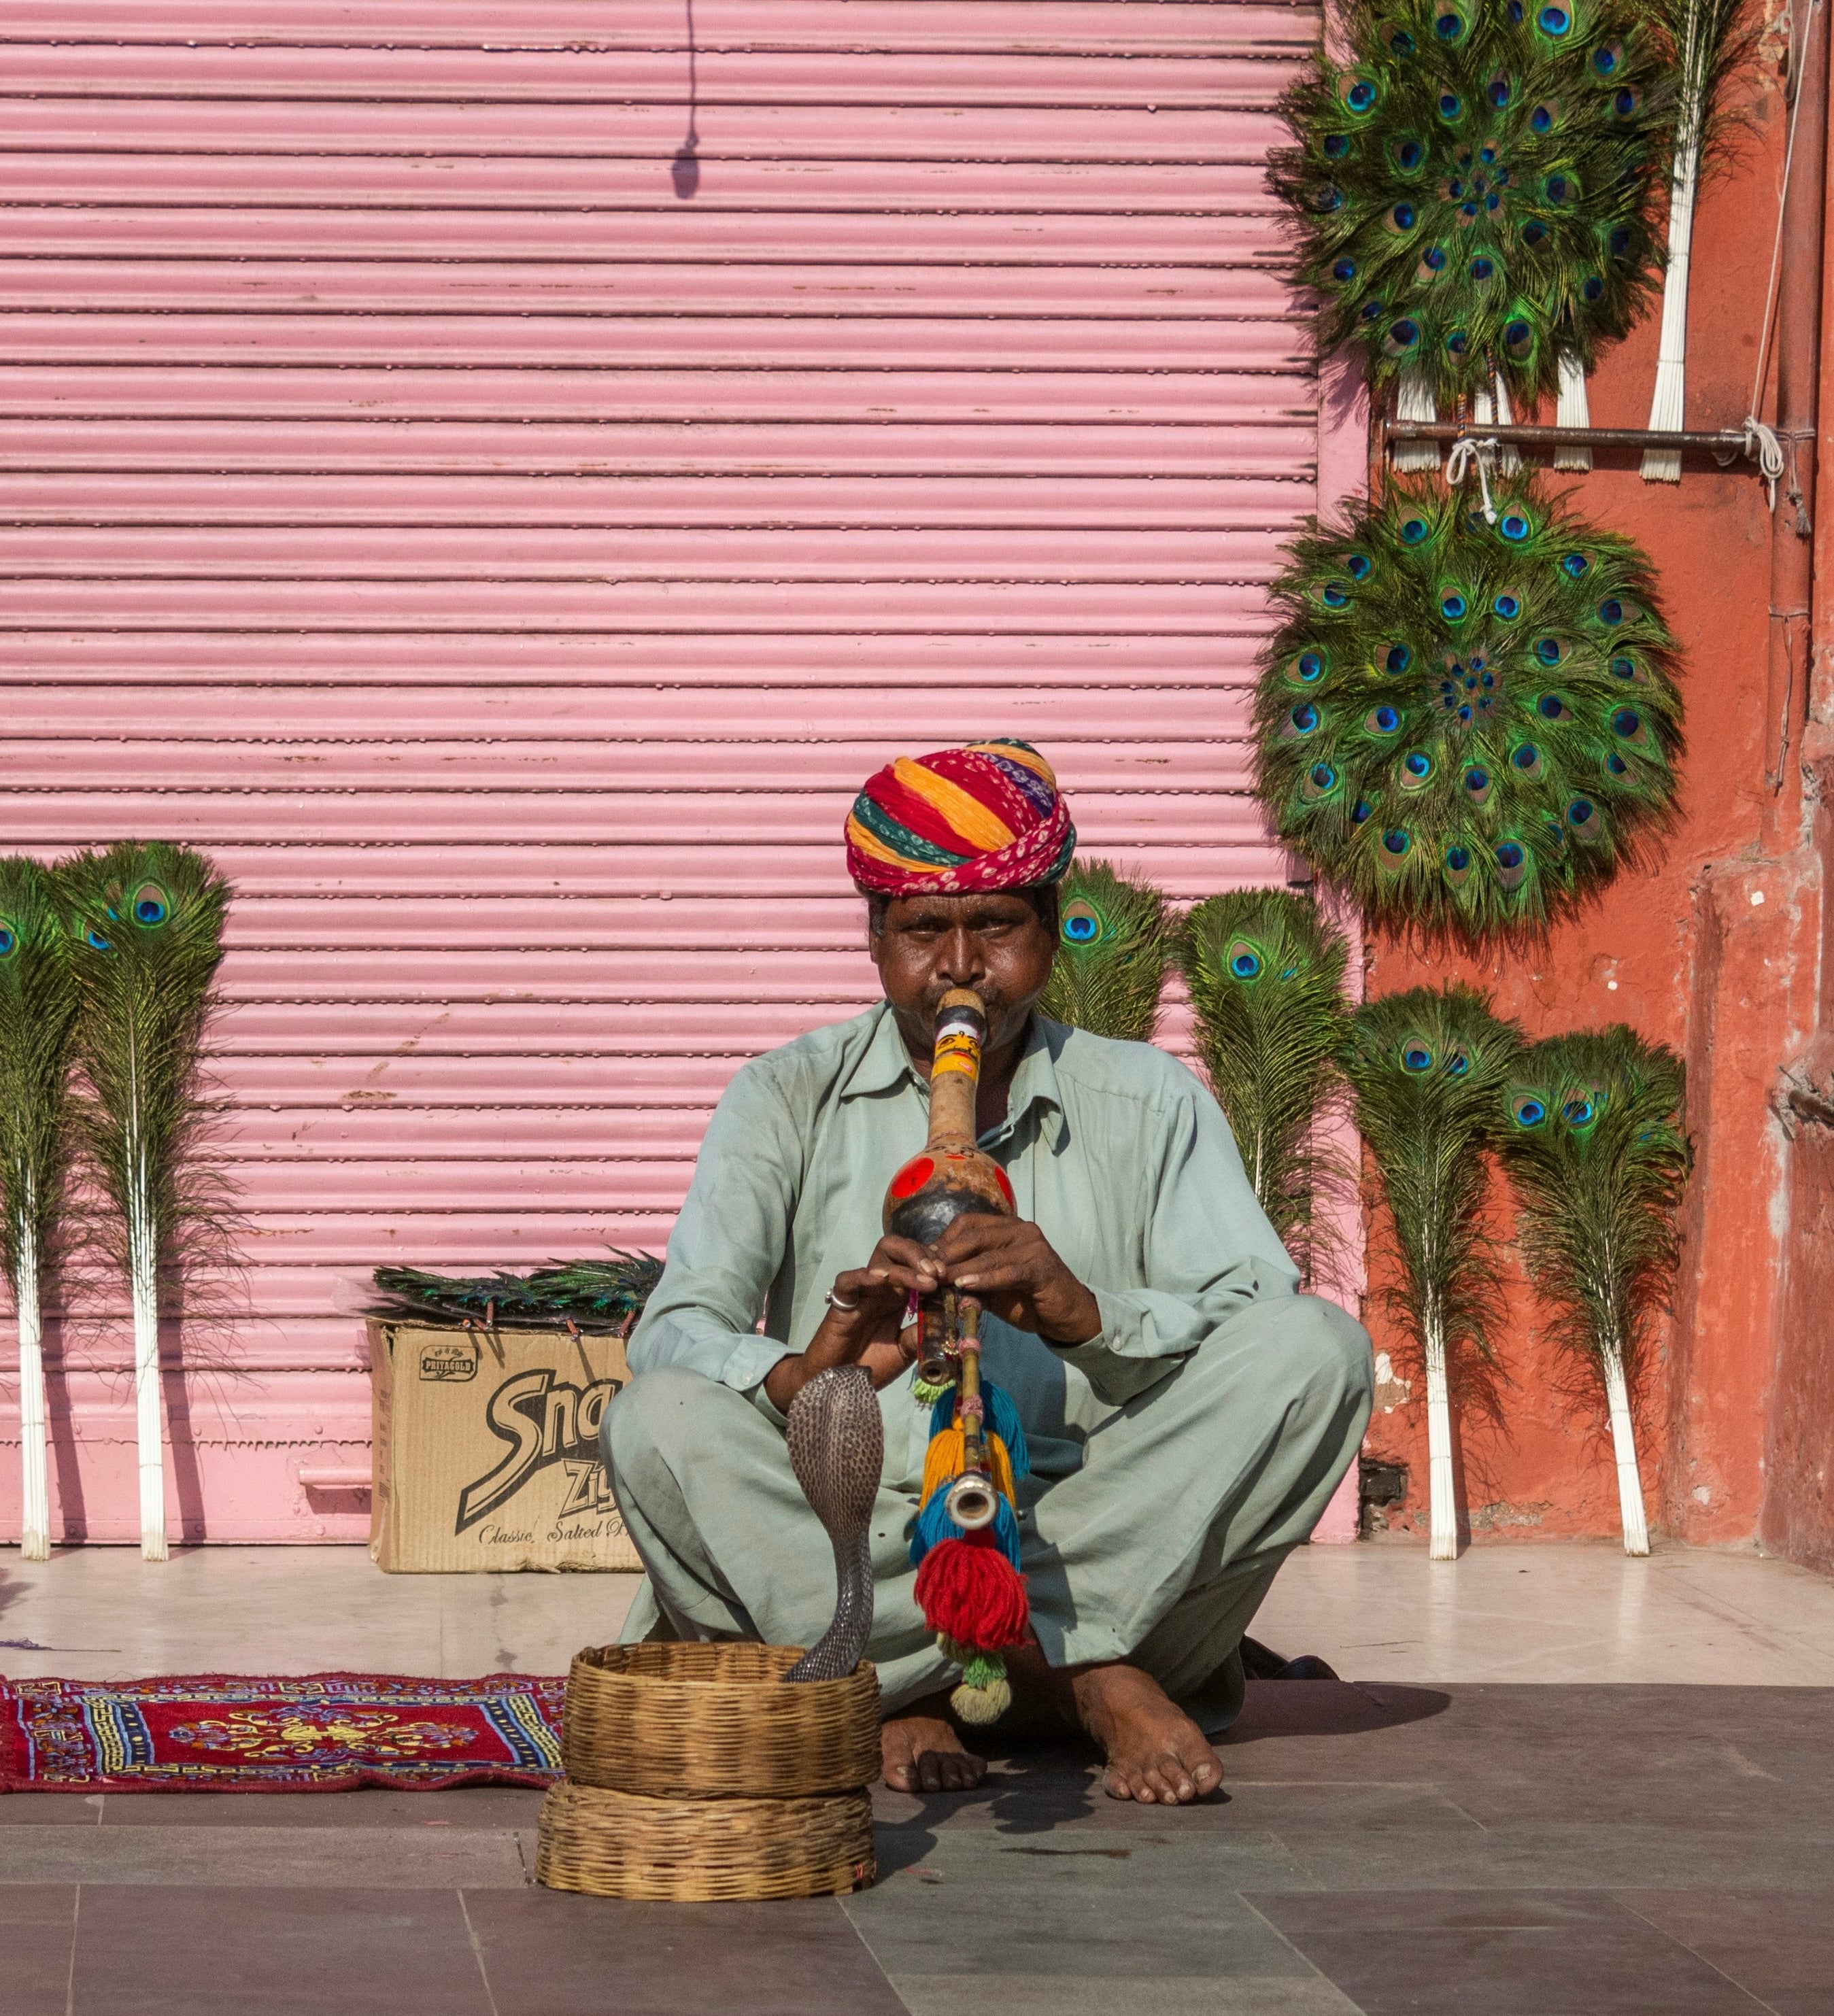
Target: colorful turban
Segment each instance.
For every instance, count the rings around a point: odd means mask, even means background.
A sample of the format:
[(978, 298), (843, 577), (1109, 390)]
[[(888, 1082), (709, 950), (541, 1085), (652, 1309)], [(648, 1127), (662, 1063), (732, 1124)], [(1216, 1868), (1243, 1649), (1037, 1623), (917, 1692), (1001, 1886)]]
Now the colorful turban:
[(1074, 851), (1076, 835), (1049, 763), (1026, 743), (1004, 738), (931, 753), (916, 760), (902, 758), (867, 780), (846, 822), (849, 872), (862, 891), (901, 896), (929, 892), (960, 894), (1002, 891), (1054, 881), (1065, 873)]

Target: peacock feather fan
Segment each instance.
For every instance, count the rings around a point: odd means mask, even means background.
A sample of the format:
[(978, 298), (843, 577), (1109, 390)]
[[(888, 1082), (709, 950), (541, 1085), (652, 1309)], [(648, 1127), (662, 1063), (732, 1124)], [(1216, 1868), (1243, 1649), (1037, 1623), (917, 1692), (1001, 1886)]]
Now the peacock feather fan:
[(209, 1110), (199, 1090), (201, 1040), (211, 1008), (229, 889), (202, 855), (170, 844), (125, 842), (72, 860), (63, 869), (78, 993), (74, 1050), (80, 1082), (77, 1100), (77, 1132), (91, 1177), (109, 1207), (118, 1260), (128, 1278), (133, 1317), (143, 1554), (150, 1561), (166, 1558), (158, 1329), (161, 1280), (180, 1262), (180, 1231), (199, 1210), (205, 1180), (196, 1158), (200, 1125)]
[(22, 1549), (27, 1561), (49, 1557), (49, 1521), (46, 1405), (42, 1356), (41, 1287), (63, 1200), (68, 1134), (68, 1066), (76, 998), (69, 942), (53, 875), (31, 859), (0, 859), (0, 1250), (18, 1321), (22, 1465)]
[(1357, 1124), (1382, 1179), (1393, 1223), (1400, 1277), (1392, 1312), (1424, 1362), (1428, 1400), (1432, 1557), (1456, 1558), (1457, 1533), (1450, 1443), (1450, 1389), (1456, 1371), (1491, 1356), (1488, 1333), (1498, 1289), (1494, 1255), (1479, 1219), (1486, 1185), (1486, 1154), (1498, 1136), (1500, 1104), (1521, 1046), (1516, 1031), (1494, 1015), (1486, 995), (1455, 984), (1440, 990), (1425, 987), (1367, 1003), (1354, 1013), (1345, 1065), (1354, 1094)]
[(1341, 66), (1321, 49), (1282, 102), (1296, 144), (1273, 156), (1270, 180), (1293, 217), (1295, 281), (1316, 295), (1315, 340), (1320, 355), (1352, 344), (1378, 383), (1411, 375), (1442, 403), (1486, 387), (1493, 370), (1519, 401), (1555, 391), (1563, 352), (1590, 366), (1600, 344), (1622, 338), (1648, 304), (1660, 261), (1651, 214), (1670, 141), (1676, 91), (1659, 41), (1634, 0), (1398, 0), (1396, 5), (1359, 0), (1339, 16), (1350, 52)]
[(1665, 1303), (1679, 1259), (1676, 1219), (1692, 1157), (1684, 1128), (1684, 1067), (1672, 1052), (1620, 1024), (1540, 1042), (1522, 1052), (1508, 1078), (1501, 1121), (1503, 1151), (1519, 1201), (1518, 1241), (1536, 1291), (1553, 1312), (1552, 1337), (1598, 1372), (1612, 1430), (1627, 1550), (1635, 1555), (1648, 1552), (1630, 1399), (1656, 1312)]
[(1482, 941), (1541, 927), (1633, 863), (1671, 812), (1681, 739), (1676, 649), (1656, 603), (1649, 562), (1630, 542), (1591, 526), (1523, 481), (1498, 497), (1494, 526), (1459, 493), (1397, 481), (1377, 507), (1360, 506), (1342, 526), (1312, 525), (1294, 542), (1274, 593), (1283, 621), (1267, 651), (1256, 704), (1259, 793), (1283, 841), (1353, 893), (1367, 915)]
[(1039, 1005), (1045, 1016), (1102, 1035), (1125, 1040), (1149, 1041), (1155, 1031), (1164, 974), (1172, 957), (1176, 929), (1166, 898), (1158, 890), (1100, 861), (1078, 861), (1061, 884), (1059, 941), (1050, 980)]
[(626, 1333), (639, 1316), (661, 1273), (663, 1262), (650, 1255), (613, 1251), (610, 1259), (557, 1263), (526, 1275), (499, 1273), (482, 1276), (452, 1276), (407, 1267), (384, 1266), (374, 1270), (373, 1280), (384, 1301), (373, 1313), (396, 1319), (406, 1313), (490, 1326), (571, 1327), (582, 1331)]
[(1320, 1168), (1314, 1125), (1335, 1085), (1349, 1020), (1342, 991), (1349, 947), (1341, 932), (1321, 916), (1312, 898), (1281, 890), (1256, 889), (1214, 896), (1195, 905), (1186, 921), (1181, 959), (1195, 1014), (1198, 1053), (1232, 1129), (1257, 1198), (1288, 1251), (1309, 1273)]

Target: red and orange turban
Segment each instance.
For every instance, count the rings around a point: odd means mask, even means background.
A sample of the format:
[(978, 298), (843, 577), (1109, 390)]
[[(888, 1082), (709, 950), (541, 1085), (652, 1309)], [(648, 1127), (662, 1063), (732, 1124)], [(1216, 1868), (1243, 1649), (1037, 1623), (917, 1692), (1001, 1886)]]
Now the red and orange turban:
[(1066, 872), (1074, 851), (1076, 835), (1049, 763), (1025, 742), (1003, 738), (898, 760), (869, 779), (856, 798), (845, 825), (849, 873), (862, 891), (899, 896), (997, 891), (1054, 881)]

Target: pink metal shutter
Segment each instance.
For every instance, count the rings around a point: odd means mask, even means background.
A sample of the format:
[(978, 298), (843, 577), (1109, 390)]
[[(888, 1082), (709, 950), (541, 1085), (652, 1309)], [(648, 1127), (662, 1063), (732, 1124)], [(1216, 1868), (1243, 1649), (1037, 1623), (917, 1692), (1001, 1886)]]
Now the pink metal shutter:
[[(376, 1262), (510, 1267), (665, 1237), (709, 1107), (739, 1060), (872, 997), (838, 834), (852, 790), (889, 755), (993, 731), (1035, 740), (1059, 767), (1089, 851), (1139, 866), (1183, 898), (1282, 872), (1245, 790), (1245, 697), (1277, 541), (1313, 502), (1317, 401), (1282, 287), (1263, 163), (1278, 132), (1269, 108), (1317, 21), (1299, 6), (1122, 0), (14, 0), (0, 27), (5, 204), (0, 215), (0, 590), (5, 689), (3, 844), (49, 855), (129, 833), (181, 837), (212, 851), (238, 887), (218, 1047), (236, 1111), (229, 1144), (250, 1218), (246, 1310), (225, 1333), (188, 1333), (171, 1405), (175, 1530), (220, 1539), (359, 1538), (361, 1501), (304, 1490), (297, 1471), (366, 1461), (369, 1390), (354, 1302)], [(119, 1326), (77, 1347), (55, 1395), (65, 1518), (93, 1538), (130, 1538), (135, 1517), (125, 1334)], [(13, 1461), (0, 1465), (0, 1530), (16, 1517)]]

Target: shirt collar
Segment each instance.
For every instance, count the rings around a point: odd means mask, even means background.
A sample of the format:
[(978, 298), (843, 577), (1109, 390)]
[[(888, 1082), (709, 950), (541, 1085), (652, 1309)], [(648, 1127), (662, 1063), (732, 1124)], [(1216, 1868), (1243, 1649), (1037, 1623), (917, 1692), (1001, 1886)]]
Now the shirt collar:
[[(986, 1138), (985, 1145), (999, 1144), (1011, 1138), (1032, 1107), (1040, 1107), (1039, 1132), (1047, 1146), (1055, 1150), (1064, 1128), (1062, 1107), (1055, 1067), (1055, 1055), (1064, 1032), (1061, 1027), (1034, 1014), (1012, 1079), (1007, 1119)], [(907, 1080), (928, 1103), (928, 1084), (913, 1064), (888, 1004), (881, 1003), (874, 1034), (839, 1096), (842, 1099), (895, 1091)]]

